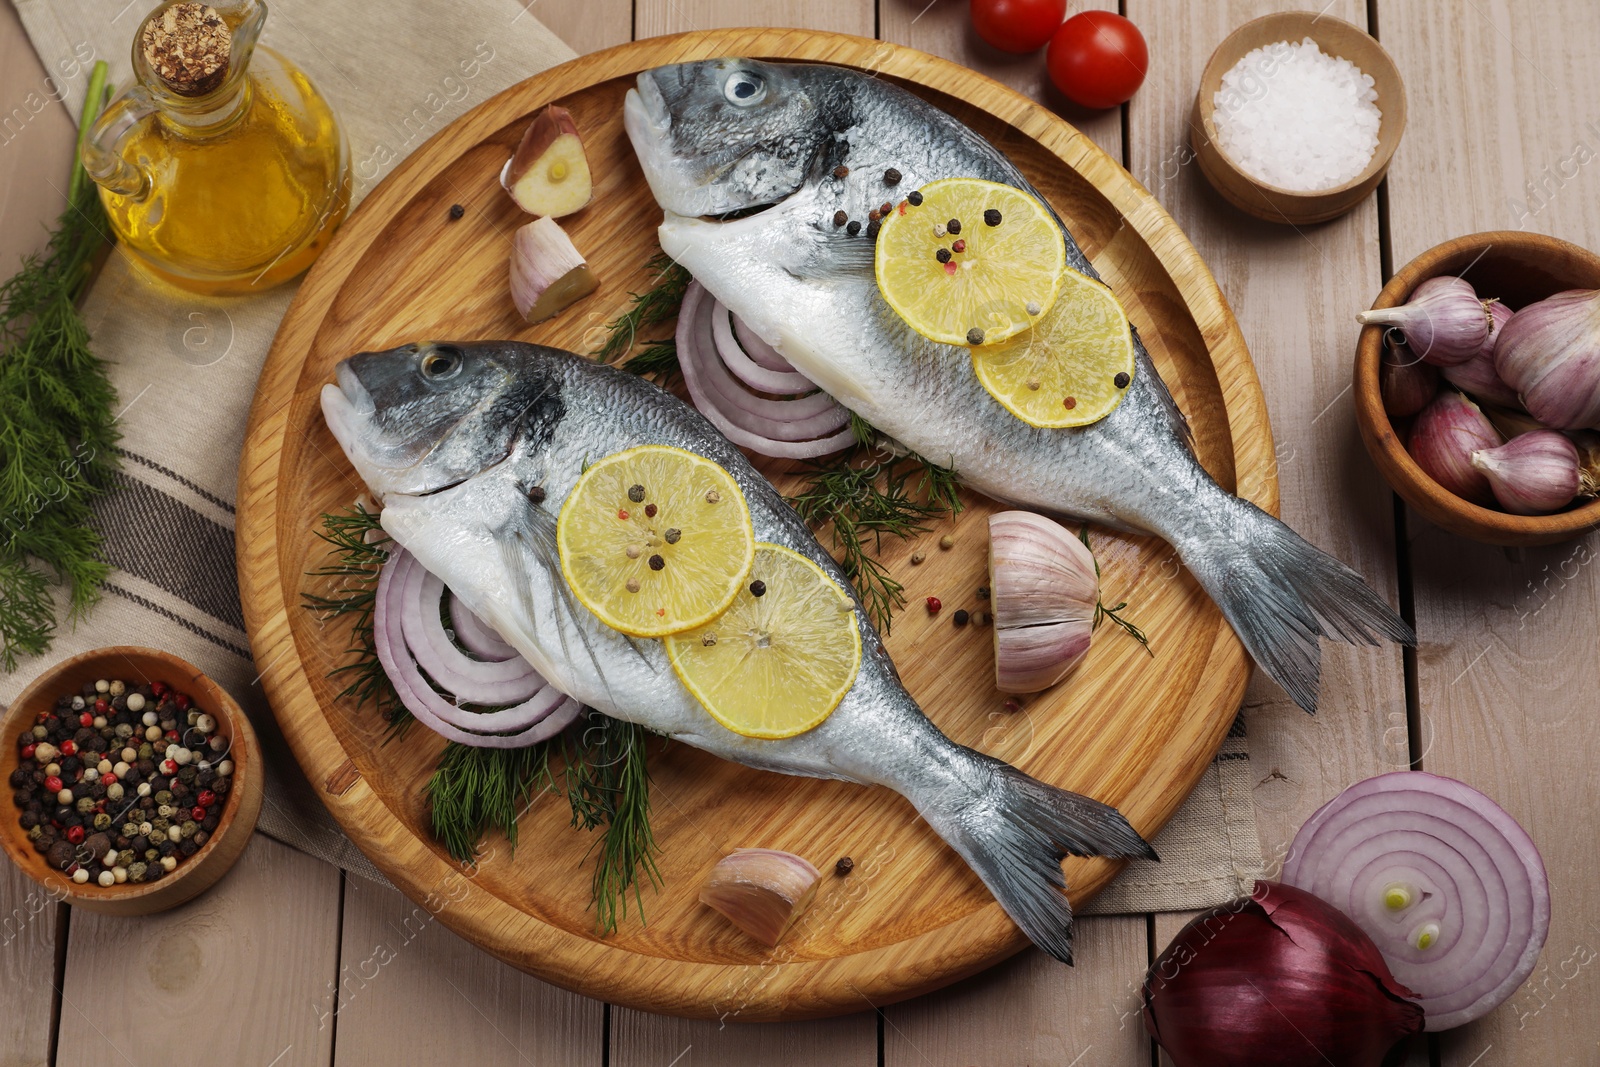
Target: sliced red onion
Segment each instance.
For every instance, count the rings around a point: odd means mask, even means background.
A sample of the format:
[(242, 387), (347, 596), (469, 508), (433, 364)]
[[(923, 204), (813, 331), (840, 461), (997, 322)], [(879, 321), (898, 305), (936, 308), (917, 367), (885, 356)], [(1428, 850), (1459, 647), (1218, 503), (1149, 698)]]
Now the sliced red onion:
[[(376, 594), (373, 635), (375, 652), (401, 703), (427, 727), (447, 739), (479, 747), (508, 748), (525, 747), (555, 735), (577, 718), (583, 706), (547, 685), (522, 705), (495, 712), (479, 713), (457, 708), (434, 691), (420, 672), (405, 643), (402, 619), (407, 609), (402, 597), (407, 568), (415, 564), (413, 556), (396, 546), (382, 568)], [(507, 733), (479, 733), (474, 730), (511, 730)]]
[(680, 311), (676, 336), (679, 364), (694, 404), (731, 442), (775, 458), (813, 458), (844, 448), (853, 442), (847, 411), (822, 392), (792, 400), (776, 401), (755, 396), (736, 381), (715, 351), (711, 333), (712, 298), (698, 283), (690, 282)]
[(775, 394), (800, 394), (813, 391), (817, 386), (797, 371), (779, 372), (760, 366), (744, 351), (736, 339), (731, 325), (731, 312), (719, 301), (712, 301), (711, 317), (713, 340), (717, 352), (732, 374), (749, 388)]
[(543, 678), (521, 657), (493, 662), (473, 660), (451, 643), (440, 618), (440, 610), (445, 590), (443, 582), (424, 568), (409, 554), (398, 597), (403, 610), (401, 620), (404, 639), (417, 663), (439, 686), (452, 693), (458, 702), (486, 705), (508, 705), (527, 700), (546, 686)]
[(741, 348), (757, 363), (770, 370), (785, 372), (794, 371), (793, 365), (755, 332), (743, 319), (730, 313), (734, 334)]
[(484, 661), (495, 662), (512, 658), (518, 655), (517, 651), (471, 611), (459, 598), (452, 595), (449, 607), (452, 625), (457, 641), (472, 655)]
[(1475, 1020), (1509, 998), (1533, 970), (1548, 932), (1551, 899), (1543, 863), (1532, 840), (1510, 815), (1480, 792), (1455, 780), (1413, 770), (1382, 775), (1354, 784), (1311, 816), (1295, 836), (1282, 880), (1317, 895), (1342, 910), (1372, 937), (1398, 981), (1414, 992), (1424, 1010), (1427, 1030), (1440, 1031)]

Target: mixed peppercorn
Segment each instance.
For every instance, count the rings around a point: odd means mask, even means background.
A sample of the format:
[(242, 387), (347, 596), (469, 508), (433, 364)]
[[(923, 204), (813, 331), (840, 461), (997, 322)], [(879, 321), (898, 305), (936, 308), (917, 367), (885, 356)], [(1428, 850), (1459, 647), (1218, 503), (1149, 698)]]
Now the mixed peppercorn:
[(233, 781), (228, 737), (219, 732), (215, 718), (194, 706), (192, 698), (162, 682), (131, 686), (118, 679), (86, 683), (78, 694), (63, 695), (16, 738), (20, 760), (9, 781), (22, 826), (37, 852), (76, 883), (109, 886), (159, 880), (200, 849), (216, 830)]

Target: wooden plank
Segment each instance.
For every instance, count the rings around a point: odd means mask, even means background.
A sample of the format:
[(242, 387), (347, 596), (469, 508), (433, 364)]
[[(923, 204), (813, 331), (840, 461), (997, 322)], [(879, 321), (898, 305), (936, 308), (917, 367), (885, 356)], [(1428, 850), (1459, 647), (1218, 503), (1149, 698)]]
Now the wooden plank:
[(728, 1021), (680, 1019), (613, 1007), (609, 1067), (743, 1067), (757, 1063), (763, 1067), (877, 1067), (877, 1017), (870, 1011), (827, 1019), (796, 1023), (742, 1024), (733, 1018)]
[(634, 39), (688, 31), (725, 27), (792, 27), (820, 29), (869, 37), (874, 35), (874, 14), (872, 4), (861, 0), (635, 0)]
[[(1144, 1048), (1135, 1015), (1128, 1015), (1131, 994), (1146, 966), (1146, 923), (1143, 916), (1093, 917), (1079, 922), (1078, 967), (1068, 971), (1033, 949), (945, 991), (885, 1009), (885, 1065), (976, 1061), (988, 1064), (1071, 1063), (1081, 1055), (1085, 1062), (1120, 1063)], [(1009, 55), (986, 44), (972, 31), (968, 5), (947, 0), (879, 0), (879, 35), (885, 40), (906, 45), (962, 63), (1060, 112), (1118, 162), (1123, 160), (1122, 108), (1090, 113), (1064, 100), (1050, 85), (1042, 51), (1026, 56)], [(1116, 10), (1114, 0), (1084, 5)]]
[(71, 922), (56, 1063), (62, 1067), (102, 1067), (109, 1062), (154, 1063), (171, 1060), (184, 1032), (199, 1024), (204, 1033), (203, 1054), (211, 1063), (312, 1064), (329, 1063), (334, 1033), (333, 1013), (338, 944), (340, 870), (257, 833), (232, 871), (208, 893), (178, 909), (133, 921), (75, 909)]
[(46, 241), (47, 228), (65, 206), (64, 192), (73, 152), (74, 122), (58, 99), (65, 89), (62, 70), (47, 71), (32, 48), (12, 4), (0, 4), (0, 278), (11, 276), (23, 254), (41, 251)]
[(454, 898), (447, 885), (417, 904), (390, 888), (356, 877), (346, 877), (335, 1064), (430, 1063), (461, 1062), (491, 1067), (500, 1064), (598, 1067), (602, 1059), (604, 1004), (555, 987), (500, 963), (448, 931), (437, 920)]
[(626, 42), (632, 38), (633, 0), (524, 0), (524, 8), (581, 55)]
[(56, 961), (57, 926), (66, 913), (59, 894), (36, 884), (9, 862), (0, 869), (0, 986), (5, 989), (5, 1010), (0, 1012), (0, 1064), (42, 1064), (47, 1063), (52, 1030), (53, 999), (60, 980)]
[[(1442, 532), (1413, 514), (1408, 519), (1417, 623), (1421, 753), (1423, 768), (1462, 779), (1493, 796), (1529, 830), (1543, 853), (1552, 888), (1554, 917), (1542, 960), (1516, 998), (1481, 1021), (1440, 1036), (1442, 1063), (1449, 1067), (1473, 1064), (1578, 1062), (1592, 1057), (1600, 1035), (1600, 981), (1592, 964), (1600, 947), (1600, 867), (1592, 829), (1600, 820), (1600, 792), (1576, 783), (1593, 781), (1593, 754), (1600, 745), (1595, 693), (1600, 684), (1593, 637), (1600, 624), (1600, 577), (1592, 537), (1564, 545), (1514, 551), (1477, 545)], [(1379, 3), (1380, 34), (1407, 81), (1411, 123), (1389, 173), (1390, 241), (1395, 267), (1442, 240), (1477, 231), (1520, 228), (1554, 235), (1593, 249), (1600, 246), (1600, 132), (1591, 104), (1600, 93), (1600, 33), (1595, 33), (1592, 8), (1579, 0), (1483, 0), (1451, 12), (1403, 2)]]
[[(1261, 222), (1232, 209), (1207, 184), (1189, 150), (1188, 119), (1202, 68), (1217, 44), (1240, 23), (1274, 10), (1298, 8), (1292, 0), (1240, 0), (1199, 6), (1178, 0), (1128, 0), (1128, 16), (1143, 29), (1154, 57), (1148, 80), (1129, 106), (1131, 172), (1164, 203), (1205, 257), (1246, 334), (1272, 417), (1284, 519), (1307, 538), (1352, 566), (1394, 601), (1397, 592), (1390, 493), (1373, 474), (1357, 435), (1348, 391), (1355, 337), (1350, 318), (1380, 287), (1376, 202), (1369, 200), (1341, 219), (1307, 229)], [(1262, 778), (1254, 796), (1264, 855), (1279, 858), (1305, 816), (1353, 781), (1407, 764), (1402, 658), (1396, 646), (1369, 649), (1324, 642), (1322, 696), (1315, 718), (1298, 711), (1279, 688), (1257, 675), (1245, 700), (1252, 759)], [(1338, 0), (1328, 12), (1364, 26), (1360, 0)]]
[[(885, 40), (907, 45), (962, 63), (1051, 108), (1085, 133), (1116, 160), (1122, 161), (1122, 108), (1091, 111), (1069, 102), (1052, 86), (1046, 70), (1044, 50), (1025, 55), (1008, 54), (986, 44), (972, 29), (968, 5), (957, 0), (879, 0), (879, 36)], [(1118, 10), (1117, 0), (1093, 0), (1071, 5), (1070, 13), (1088, 9)]]
[(968, 981), (885, 1010), (884, 1067), (918, 1067), (925, 1064), (981, 1063), (988, 1067), (1024, 1067), (1042, 1064), (1134, 1065), (1148, 1063), (1149, 1045), (1139, 1014), (1139, 988), (1146, 969), (1147, 937), (1145, 916), (1090, 916), (1077, 921), (1076, 966), (1069, 969), (1033, 948)]

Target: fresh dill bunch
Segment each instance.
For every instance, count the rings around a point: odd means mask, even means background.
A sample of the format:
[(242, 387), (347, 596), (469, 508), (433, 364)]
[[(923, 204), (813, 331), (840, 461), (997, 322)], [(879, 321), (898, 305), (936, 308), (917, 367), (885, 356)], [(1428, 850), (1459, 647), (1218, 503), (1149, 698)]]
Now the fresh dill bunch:
[(658, 385), (669, 385), (681, 375), (675, 339), (667, 338), (647, 343), (644, 348), (621, 364), (621, 368), (630, 373), (641, 376), (655, 374)]
[[(1149, 639), (1142, 629), (1119, 614), (1129, 605), (1124, 601), (1108, 608), (1098, 596), (1095, 611), (1090, 630), (1096, 630), (1105, 619), (1109, 619), (1139, 643), (1153, 659), (1154, 653), (1149, 644)], [(1098, 590), (1101, 572), (1099, 562), (1090, 545), (1088, 534), (1088, 526), (1084, 523), (1079, 530), (1079, 539), (1089, 551), (1094, 564)]]
[(631, 293), (631, 307), (618, 318), (606, 325), (607, 339), (593, 355), (600, 362), (610, 363), (631, 351), (642, 328), (658, 324), (676, 316), (691, 277), (688, 271), (664, 253), (659, 253), (648, 262), (647, 267), (653, 274), (651, 286), (642, 293)]
[(330, 592), (302, 592), (303, 605), (325, 622), (347, 615), (354, 620), (346, 655), (350, 660), (330, 672), (330, 677), (343, 677), (348, 683), (338, 696), (355, 698), (358, 708), (371, 703), (389, 725), (389, 737), (402, 732), (412, 717), (397, 696), (392, 682), (377, 658), (373, 637), (376, 592), (381, 569), (388, 556), (390, 539), (381, 526), (379, 514), (357, 504), (343, 512), (323, 514), (317, 535), (331, 547), (330, 559), (322, 566), (307, 573), (310, 578), (325, 579)]
[(654, 858), (657, 851), (650, 822), (650, 801), (646, 728), (587, 709), (577, 744), (567, 757), (565, 783), (572, 814), (572, 825), (592, 829), (602, 828), (602, 835), (591, 848), (596, 854), (591, 896), (597, 912), (597, 927), (602, 935), (612, 932), (627, 914), (630, 887), (641, 921), (644, 915), (642, 888), (645, 881), (658, 890), (662, 880)]
[[(117, 466), (116, 394), (103, 363), (90, 351), (88, 331), (76, 306), (93, 274), (96, 258), (111, 236), (97, 190), (74, 157), (67, 202), (42, 256), (28, 256), (16, 274), (0, 285), (0, 669), (15, 671), (18, 657), (46, 652), (57, 625), (51, 585), (69, 586), (68, 618), (78, 619), (94, 605), (110, 569), (102, 556), (102, 540), (93, 523), (92, 501), (108, 489)], [(104, 61), (94, 66), (79, 127), (79, 154), (88, 129), (109, 95)]]
[(535, 795), (553, 788), (549, 742), (511, 749), (483, 748), (448, 742), (425, 790), (432, 832), (455, 860), (469, 863), (476, 857), (479, 840), (489, 827), (499, 828), (514, 848), (517, 842), (518, 820)]

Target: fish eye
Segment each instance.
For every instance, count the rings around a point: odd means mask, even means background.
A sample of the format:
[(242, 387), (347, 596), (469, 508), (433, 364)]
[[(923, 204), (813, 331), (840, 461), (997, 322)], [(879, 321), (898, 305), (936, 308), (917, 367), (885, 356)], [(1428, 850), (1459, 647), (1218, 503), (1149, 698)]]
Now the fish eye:
[(764, 78), (752, 72), (740, 70), (733, 73), (725, 82), (724, 93), (727, 100), (736, 106), (745, 107), (751, 106), (762, 100), (767, 92)]
[(423, 357), (421, 363), (421, 372), (428, 380), (439, 381), (452, 377), (459, 371), (463, 361), (459, 351), (446, 347), (439, 347), (429, 350)]

